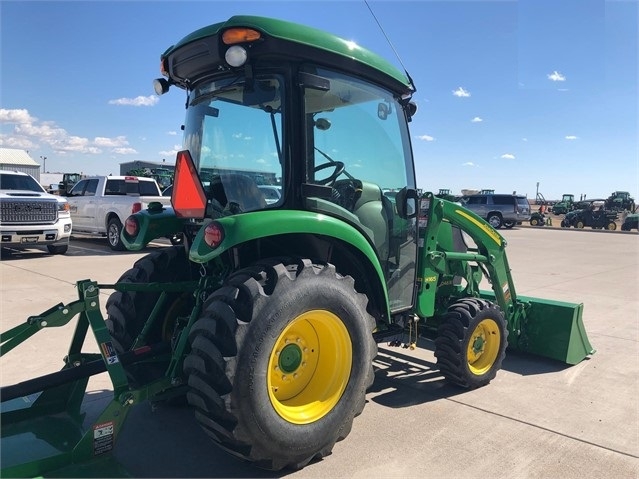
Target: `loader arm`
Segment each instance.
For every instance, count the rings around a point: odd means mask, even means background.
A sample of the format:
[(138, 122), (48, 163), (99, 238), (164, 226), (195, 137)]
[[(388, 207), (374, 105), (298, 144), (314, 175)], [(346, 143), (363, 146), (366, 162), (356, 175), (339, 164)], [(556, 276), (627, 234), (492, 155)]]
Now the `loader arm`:
[[(452, 302), (442, 295), (450, 294), (451, 288), (440, 287), (440, 277), (453, 275), (464, 278), (466, 284), (453, 290), (457, 295), (481, 297), (492, 300), (504, 311), (509, 331), (508, 339), (510, 348), (553, 358), (572, 364), (576, 364), (595, 351), (588, 340), (582, 320), (583, 305), (535, 298), (518, 297), (505, 250), (507, 242), (499, 233), (480, 217), (458, 204), (435, 197), (431, 192), (423, 196), (429, 202), (427, 222), (420, 254), (420, 283), (417, 300), (417, 314), (422, 317), (430, 317), (438, 313), (437, 306)], [(472, 249), (454, 248), (454, 226), (472, 238), (478, 247)], [(491, 285), (492, 292), (480, 291), (478, 287), (484, 274)], [(454, 300), (459, 296), (450, 296)]]

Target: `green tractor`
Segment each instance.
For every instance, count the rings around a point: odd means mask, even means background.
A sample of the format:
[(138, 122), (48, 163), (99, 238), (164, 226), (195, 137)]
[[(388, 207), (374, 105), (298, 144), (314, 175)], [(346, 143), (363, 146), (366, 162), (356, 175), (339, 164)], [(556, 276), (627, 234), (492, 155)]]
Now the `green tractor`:
[(563, 194), (561, 201), (558, 202), (552, 205), (552, 213), (557, 215), (564, 214), (568, 213), (574, 209), (574, 194)]
[(607, 198), (605, 204), (605, 208), (610, 211), (616, 212), (620, 212), (627, 211), (633, 214), (636, 210), (636, 206), (635, 203), (634, 198), (631, 197), (629, 192), (625, 191), (615, 191)]
[(454, 201), (456, 200), (456, 196), (455, 195), (451, 193), (450, 189), (439, 189), (438, 193), (434, 195), (438, 198), (439, 198), (450, 201)]
[[(157, 94), (173, 88), (187, 92), (183, 150), (177, 154), (171, 207), (154, 204), (128, 218), (121, 237), (130, 250), (141, 250), (153, 239), (182, 233), (184, 244), (158, 249), (139, 260), (112, 286), (85, 280), (77, 283), (79, 300), (54, 307), (2, 335), (2, 355), (37, 331), (63, 325), (78, 315), (78, 324), (63, 371), (2, 389), (2, 472), (5, 477), (43, 475), (65, 466), (64, 474), (83, 461), (99, 461), (113, 449), (131, 406), (142, 401), (186, 398), (199, 424), (217, 446), (263, 469), (302, 468), (314, 459), (329, 455), (336, 442), (346, 437), (366, 402), (366, 391), (373, 382), (377, 342), (392, 342), (416, 330), (433, 337), (438, 368), (447, 381), (467, 390), (488, 385), (500, 369), (507, 347), (574, 365), (593, 353), (582, 322), (583, 305), (518, 296), (505, 253), (506, 240), (481, 218), (461, 206), (429, 194), (418, 196), (408, 124), (417, 110), (410, 98), (416, 90), (410, 77), (370, 51), (322, 31), (279, 20), (238, 15), (190, 34), (161, 54), (162, 79), (154, 82)], [(92, 425), (83, 427), (79, 409), (89, 376), (107, 370), (113, 382), (113, 400)], [(281, 179), (281, 199), (267, 203), (255, 180), (243, 173), (258, 167)], [(81, 352), (89, 329), (99, 344), (101, 354)], [(101, 289), (114, 289), (106, 304), (107, 318), (103, 319), (98, 300)], [(29, 405), (21, 398), (45, 390)], [(482, 280), (492, 289), (480, 291)], [(390, 199), (383, 191), (398, 191)]]

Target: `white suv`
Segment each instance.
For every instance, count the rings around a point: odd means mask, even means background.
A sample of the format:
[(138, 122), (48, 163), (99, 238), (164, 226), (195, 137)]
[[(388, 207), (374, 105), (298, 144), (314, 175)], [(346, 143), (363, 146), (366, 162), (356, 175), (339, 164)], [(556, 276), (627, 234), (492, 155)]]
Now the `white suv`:
[(67, 252), (72, 229), (72, 224), (69, 205), (65, 198), (47, 193), (41, 185), (31, 176), (23, 172), (0, 170), (0, 231), (1, 237), (0, 246), (4, 247), (21, 248), (46, 245), (50, 254), (63, 254)]

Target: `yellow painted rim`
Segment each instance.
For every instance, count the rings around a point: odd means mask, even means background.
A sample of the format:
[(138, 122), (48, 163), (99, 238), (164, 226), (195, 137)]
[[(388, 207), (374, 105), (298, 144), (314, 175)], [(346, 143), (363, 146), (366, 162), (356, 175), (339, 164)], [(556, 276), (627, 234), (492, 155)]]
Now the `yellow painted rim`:
[(493, 365), (498, 355), (501, 342), (501, 333), (497, 324), (493, 319), (484, 319), (475, 328), (470, 338), (467, 349), (467, 359), (470, 372), (476, 375), (482, 375), (489, 371)]
[(313, 310), (296, 317), (278, 337), (270, 354), (267, 377), (268, 394), (272, 405), (282, 419), (295, 424), (307, 424), (317, 421), (330, 412), (340, 399), (349, 380), (352, 363), (352, 344), (347, 330), (340, 318), (331, 312), (323, 310)]

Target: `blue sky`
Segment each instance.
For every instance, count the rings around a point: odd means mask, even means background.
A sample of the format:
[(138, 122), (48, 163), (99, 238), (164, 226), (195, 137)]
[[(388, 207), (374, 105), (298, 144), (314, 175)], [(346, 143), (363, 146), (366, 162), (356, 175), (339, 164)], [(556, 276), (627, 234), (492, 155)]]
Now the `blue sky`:
[(184, 118), (184, 93), (175, 89), (161, 98), (153, 95), (152, 80), (159, 77), (159, 55), (193, 30), (238, 14), (262, 15), (298, 22), (335, 33), (379, 53), (410, 73), (418, 89), (414, 97), (419, 109), (411, 127), (418, 185), (425, 190), (448, 188), (457, 194), (464, 188), (491, 188), (499, 192), (516, 191), (534, 198), (537, 189), (548, 199), (557, 199), (564, 193), (606, 198), (613, 190), (626, 190), (639, 199), (638, 50), (639, 0), (368, 1), (391, 43), (391, 47), (363, 1), (133, 1), (0, 1), (0, 147), (25, 149), (37, 161), (46, 156), (47, 171), (81, 171), (87, 174), (119, 174), (119, 163), (137, 160), (173, 162), (181, 143), (180, 126)]

